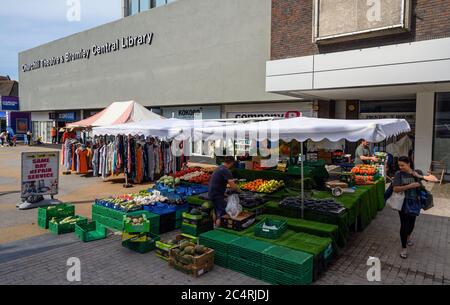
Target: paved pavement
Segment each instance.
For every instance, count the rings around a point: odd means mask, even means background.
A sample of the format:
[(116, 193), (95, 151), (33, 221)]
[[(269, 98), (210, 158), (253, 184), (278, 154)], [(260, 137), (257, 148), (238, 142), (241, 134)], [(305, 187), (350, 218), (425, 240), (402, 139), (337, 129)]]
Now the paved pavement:
[[(172, 269), (162, 260), (151, 253), (142, 255), (130, 251), (120, 246), (120, 237), (112, 235), (104, 240), (88, 243), (82, 243), (72, 234), (56, 236), (36, 227), (36, 210), (18, 211), (15, 207), (18, 197), (20, 173), (20, 152), (31, 148), (18, 147), (4, 149), (0, 147), (0, 284), (68, 284), (66, 277), (68, 268), (66, 264), (69, 257), (78, 257), (81, 261), (81, 284), (251, 284), (265, 284), (233, 271), (216, 266), (213, 271), (197, 279), (192, 278)], [(376, 284), (450, 284), (450, 210), (448, 185), (434, 187), (436, 207), (419, 217), (414, 234), (415, 246), (411, 248), (408, 260), (400, 259), (399, 223), (398, 214), (387, 208), (362, 232), (354, 234), (338, 259), (331, 264), (328, 271), (315, 283), (319, 285), (336, 284), (369, 284), (365, 275), (369, 267), (366, 263), (369, 257), (378, 257), (381, 262), (381, 282)], [(119, 194), (124, 191), (120, 183), (103, 182), (100, 178), (86, 178), (75, 175), (61, 176), (61, 200), (75, 202), (77, 214), (90, 216), (90, 206), (95, 198), (112, 194)], [(139, 185), (129, 191), (133, 191), (145, 188)], [(162, 239), (171, 237), (172, 233)]]

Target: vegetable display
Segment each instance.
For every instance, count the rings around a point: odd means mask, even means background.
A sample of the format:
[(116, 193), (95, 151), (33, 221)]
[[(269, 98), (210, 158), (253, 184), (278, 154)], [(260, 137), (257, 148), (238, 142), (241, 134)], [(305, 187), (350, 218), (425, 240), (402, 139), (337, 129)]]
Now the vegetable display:
[(172, 176), (168, 176), (166, 175), (162, 177), (156, 182), (162, 184), (166, 186), (173, 186), (175, 183), (175, 185), (180, 184), (181, 181), (180, 178), (175, 178)]
[[(345, 207), (333, 199), (305, 199), (304, 204), (304, 209), (313, 211), (318, 213), (327, 214), (340, 214), (345, 211)], [(280, 202), (278, 206), (285, 208), (297, 209), (301, 209), (302, 201), (300, 197), (287, 197)]]
[(265, 201), (261, 195), (256, 194), (252, 192), (244, 192), (239, 194), (240, 203), (243, 207), (248, 208), (252, 208), (260, 205), (264, 203)]
[(272, 193), (281, 188), (285, 186), (284, 181), (280, 180), (281, 181), (273, 180), (268, 180), (258, 179), (251, 182), (241, 184), (241, 188), (245, 190), (248, 190), (253, 192), (266, 193)]
[(80, 216), (70, 216), (58, 221), (56, 218), (53, 218), (49, 221), (53, 223), (62, 225), (63, 224), (76, 224), (77, 222), (78, 221), (82, 219)]
[(145, 224), (143, 223), (147, 221), (146, 220), (145, 218), (141, 216), (137, 217), (131, 217), (129, 216), (125, 218), (125, 223), (130, 223), (134, 225), (140, 225)]
[(128, 212), (130, 211), (141, 210), (143, 206), (152, 205), (158, 202), (163, 203), (169, 202), (168, 198), (164, 196), (158, 191), (149, 192), (145, 191), (142, 191), (136, 194), (124, 194), (114, 197), (107, 198), (101, 199), (96, 200), (96, 204), (111, 208), (122, 211)]

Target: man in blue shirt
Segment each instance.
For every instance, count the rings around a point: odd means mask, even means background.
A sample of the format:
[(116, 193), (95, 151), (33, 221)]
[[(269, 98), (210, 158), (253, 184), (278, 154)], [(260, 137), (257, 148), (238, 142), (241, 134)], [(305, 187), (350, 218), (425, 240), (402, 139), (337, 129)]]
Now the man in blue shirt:
[(216, 169), (212, 175), (209, 183), (208, 194), (209, 199), (211, 200), (214, 206), (215, 210), (215, 217), (214, 221), (216, 227), (220, 226), (220, 221), (222, 216), (226, 214), (225, 210), (227, 205), (226, 197), (225, 193), (228, 184), (233, 192), (239, 189), (234, 181), (232, 174), (230, 170), (233, 166), (235, 161), (233, 157), (226, 157), (224, 164), (220, 166)]

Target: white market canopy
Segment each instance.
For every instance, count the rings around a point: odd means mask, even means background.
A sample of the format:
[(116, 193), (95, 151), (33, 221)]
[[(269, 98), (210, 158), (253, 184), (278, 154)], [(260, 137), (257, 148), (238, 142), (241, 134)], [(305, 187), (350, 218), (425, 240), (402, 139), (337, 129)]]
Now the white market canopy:
[(177, 140), (184, 140), (193, 137), (194, 131), (206, 129), (214, 127), (224, 127), (232, 123), (227, 123), (214, 121), (188, 120), (170, 118), (172, 119), (158, 120), (149, 120), (123, 124), (98, 127), (93, 128), (93, 135), (95, 136), (106, 135), (111, 136), (124, 135), (152, 137), (157, 137), (167, 139), (172, 139), (177, 138)]
[(256, 122), (245, 124), (235, 124), (231, 126), (224, 126), (204, 128), (195, 131), (196, 133), (201, 132), (204, 140), (229, 139), (235, 139), (252, 138), (260, 141), (268, 139), (273, 140), (282, 140), (288, 142), (294, 140), (301, 142), (308, 140), (317, 142), (327, 139), (334, 142), (344, 139), (355, 142), (361, 139), (365, 139), (370, 142), (380, 142), (388, 138), (411, 130), (407, 121), (403, 119), (354, 120), (326, 119), (303, 117), (289, 119), (275, 120)]
[(67, 124), (66, 127), (71, 128), (89, 128), (93, 127), (115, 125), (130, 122), (138, 122), (152, 120), (161, 120), (165, 118), (149, 110), (140, 104), (134, 101), (127, 101), (125, 102), (115, 102), (100, 112), (86, 119), (80, 121)]

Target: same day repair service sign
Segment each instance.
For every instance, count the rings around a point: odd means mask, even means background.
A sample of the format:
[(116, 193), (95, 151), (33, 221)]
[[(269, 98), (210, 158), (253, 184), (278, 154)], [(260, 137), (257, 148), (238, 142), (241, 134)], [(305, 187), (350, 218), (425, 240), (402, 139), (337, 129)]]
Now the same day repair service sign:
[(21, 197), (24, 198), (37, 195), (56, 195), (58, 191), (59, 163), (59, 152), (24, 152), (22, 155), (22, 168), (21, 191)]

